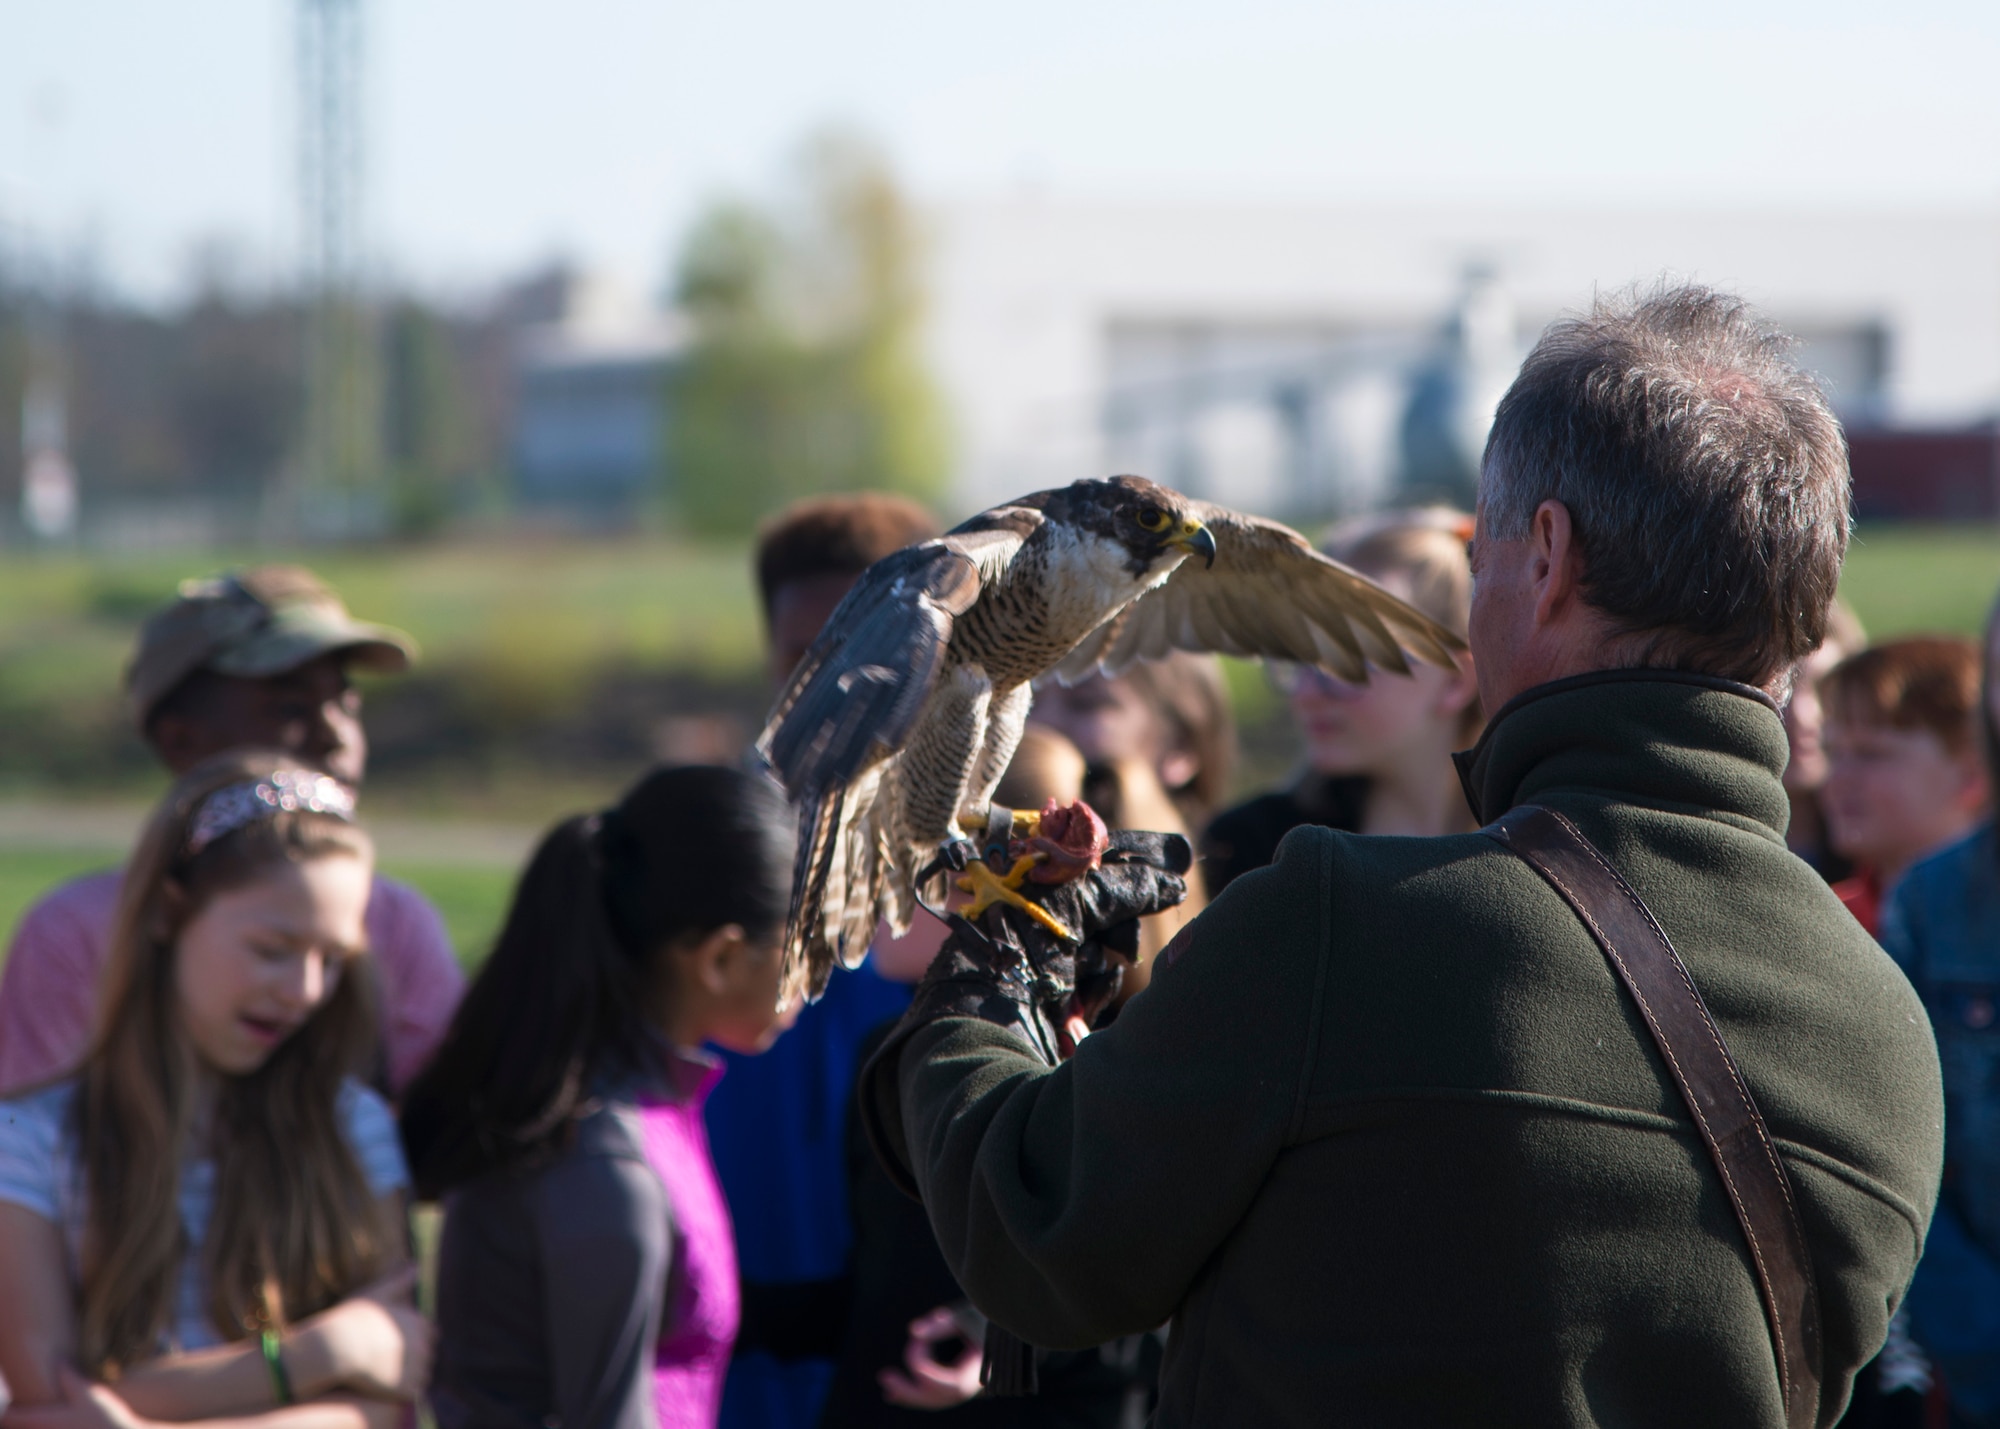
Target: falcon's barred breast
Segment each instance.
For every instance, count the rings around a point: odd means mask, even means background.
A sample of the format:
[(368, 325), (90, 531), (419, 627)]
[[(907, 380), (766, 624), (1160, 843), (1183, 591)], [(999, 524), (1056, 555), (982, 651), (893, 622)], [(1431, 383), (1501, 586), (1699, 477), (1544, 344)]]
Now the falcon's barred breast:
[(992, 795), (1020, 739), (1036, 679), (1052, 673), (1066, 683), (1179, 649), (1315, 663), (1359, 684), (1373, 669), (1408, 673), (1406, 653), (1450, 669), (1464, 645), (1455, 635), (1359, 574), (1321, 555), (1286, 526), (1197, 501), (1138, 477), (1122, 476), (1029, 495), (976, 516), (943, 536), (897, 552), (866, 570), (798, 665), (774, 707), (758, 744), (800, 812), (800, 843), (785, 941), (785, 996), (819, 996), (836, 959), (851, 967), (864, 957), (879, 920), (906, 932), (915, 906), (917, 876), (945, 844), (984, 830)]

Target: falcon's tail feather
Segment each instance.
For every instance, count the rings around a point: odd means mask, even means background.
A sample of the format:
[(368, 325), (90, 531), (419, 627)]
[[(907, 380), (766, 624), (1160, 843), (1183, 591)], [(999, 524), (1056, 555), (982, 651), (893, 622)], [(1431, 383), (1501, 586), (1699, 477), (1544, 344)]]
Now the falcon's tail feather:
[(816, 999), (824, 989), (836, 955), (825, 935), (823, 912), (841, 838), (845, 788), (835, 786), (822, 795), (804, 800), (799, 807), (799, 846), (785, 937), (781, 999), (795, 1002), (801, 995)]
[(881, 830), (881, 773), (871, 769), (853, 783), (833, 787), (799, 806), (798, 852), (785, 940), (784, 995), (819, 998), (836, 964), (852, 969), (863, 961), (873, 941), (879, 919), (887, 918), (896, 933), (907, 932), (910, 913), (906, 900), (895, 901), (898, 862), (884, 852), (891, 847)]
[(821, 914), (821, 935), (845, 967), (859, 966), (873, 942), (885, 871), (875, 854), (880, 809), (881, 770), (868, 771), (847, 788), (840, 835), (841, 848), (832, 868), (829, 886)]
[(908, 933), (912, 927), (920, 897), (929, 899), (933, 906), (941, 906), (947, 892), (934, 882), (931, 888), (919, 887), (918, 874), (937, 857), (938, 850), (935, 846), (895, 839), (885, 834), (879, 842), (876, 868), (881, 884), (881, 912), (892, 934), (899, 937)]

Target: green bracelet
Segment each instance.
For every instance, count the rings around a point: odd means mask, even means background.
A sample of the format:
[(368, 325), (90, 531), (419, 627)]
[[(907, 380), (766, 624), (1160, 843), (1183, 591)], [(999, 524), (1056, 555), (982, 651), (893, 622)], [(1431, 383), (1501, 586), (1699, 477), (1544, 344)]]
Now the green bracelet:
[(260, 1338), (263, 1357), (270, 1373), (278, 1405), (282, 1407), (293, 1405), (296, 1399), (289, 1376), (282, 1358), (282, 1341), (278, 1330), (268, 1327), (262, 1330)]

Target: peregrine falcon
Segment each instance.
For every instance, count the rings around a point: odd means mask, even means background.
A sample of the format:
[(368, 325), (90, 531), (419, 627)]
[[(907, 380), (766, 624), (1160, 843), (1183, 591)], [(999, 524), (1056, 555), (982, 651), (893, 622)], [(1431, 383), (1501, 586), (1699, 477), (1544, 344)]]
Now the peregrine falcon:
[[(1450, 669), (1464, 644), (1454, 635), (1361, 575), (1319, 554), (1289, 527), (1197, 501), (1133, 475), (1028, 495), (978, 515), (941, 537), (900, 550), (869, 568), (830, 618), (780, 694), (757, 745), (800, 811), (800, 839), (785, 944), (785, 997), (821, 994), (836, 958), (851, 967), (863, 958), (881, 918), (899, 933), (909, 929), (921, 874), (945, 848), (988, 832), (995, 789), (1020, 739), (1038, 677), (1069, 681), (1182, 649), (1315, 663), (1359, 684), (1371, 669), (1408, 673), (1405, 652)], [(1002, 888), (981, 893), (1017, 902)]]

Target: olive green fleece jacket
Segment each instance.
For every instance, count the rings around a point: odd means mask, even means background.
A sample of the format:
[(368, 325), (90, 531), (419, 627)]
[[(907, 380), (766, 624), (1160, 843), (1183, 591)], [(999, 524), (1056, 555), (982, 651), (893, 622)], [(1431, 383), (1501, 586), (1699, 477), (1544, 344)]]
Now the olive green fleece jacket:
[[(1188, 930), (1119, 1020), (1051, 1071), (1008, 1029), (963, 1017), (923, 1025), (864, 1087), (891, 1148), (900, 1144), (954, 1274), (982, 1310), (1029, 1342), (1073, 1348), (1172, 1321), (1157, 1425), (1557, 1426), (1783, 1426), (1772, 1346), (1745, 1246), (1714, 1169), (1640, 1018), (1578, 918), (1526, 863), (1484, 835), (1387, 839), (1303, 828), (1287, 837), (1275, 867), (1240, 878)], [(1856, 1369), (1875, 1352), (1920, 1254), (1940, 1172), (1943, 1117), (1938, 1062), (1923, 1009), (1900, 972), (1784, 842), (1786, 738), (1771, 702), (1748, 688), (1693, 676), (1626, 673), (1544, 685), (1507, 707), (1463, 766), (1481, 818), (1533, 801), (1570, 815), (1650, 904), (1684, 958), (1759, 1101), (1800, 1195), (1822, 1303), (1826, 1381), (1818, 1422), (1837, 1420)]]

